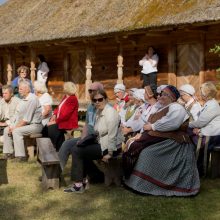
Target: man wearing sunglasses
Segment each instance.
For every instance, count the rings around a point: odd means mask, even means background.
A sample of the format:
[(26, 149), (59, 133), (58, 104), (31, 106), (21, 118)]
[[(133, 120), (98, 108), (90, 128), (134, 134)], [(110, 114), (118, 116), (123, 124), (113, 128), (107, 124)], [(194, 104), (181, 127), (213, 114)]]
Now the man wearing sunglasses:
[[(59, 157), (62, 170), (63, 170), (68, 160), (69, 156), (71, 153), (73, 147), (77, 144), (80, 139), (82, 139), (89, 134), (93, 134), (94, 132), (94, 126), (96, 114), (96, 109), (93, 102), (87, 107), (86, 120), (86, 121), (82, 131), (81, 137), (79, 138), (73, 138), (65, 141), (62, 145), (59, 151), (58, 155)], [(98, 82), (95, 82), (91, 84), (89, 89), (88, 91), (90, 95), (90, 100), (91, 98), (91, 97), (94, 93), (95, 92), (100, 89), (103, 90), (103, 88), (104, 88), (102, 84)], [(96, 168), (93, 167), (93, 164), (89, 164), (91, 172), (93, 172), (92, 170)], [(85, 179), (85, 183), (86, 185), (86, 181)], [(98, 172), (97, 169), (96, 172)]]

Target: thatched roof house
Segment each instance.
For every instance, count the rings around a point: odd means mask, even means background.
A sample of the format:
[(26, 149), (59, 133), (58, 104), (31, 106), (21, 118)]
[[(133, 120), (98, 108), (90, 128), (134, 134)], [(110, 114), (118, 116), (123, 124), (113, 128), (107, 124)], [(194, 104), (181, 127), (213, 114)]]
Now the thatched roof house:
[(190, 24), (198, 24), (220, 22), (220, 4), (219, 0), (168, 0), (164, 1), (158, 0), (71, 0), (40, 0), (36, 1), (30, 0), (10, 0), (0, 7), (0, 45), (8, 45), (48, 40), (69, 39), (104, 35), (118, 32), (127, 32), (136, 30), (151, 29), (155, 28), (160, 29), (174, 28)]
[(144, 55), (147, 46), (154, 45), (159, 53), (160, 60), (159, 67), (159, 83), (167, 82), (178, 86), (184, 83), (194, 83), (197, 88), (205, 77), (198, 74), (202, 71), (215, 68), (219, 59), (209, 53), (209, 48), (220, 41), (220, 0), (214, 0), (107, 0), (40, 0), (36, 1), (30, 0), (9, 0), (0, 7), (0, 81), (8, 81), (15, 76), (16, 68), (22, 64), (30, 65), (33, 79), (35, 74), (35, 60), (36, 54), (43, 53), (49, 62), (51, 69), (50, 81), (57, 81), (73, 80), (80, 86), (80, 96), (84, 98), (85, 90), (85, 79), (88, 86), (92, 70), (92, 80), (106, 81), (107, 86), (112, 89), (117, 79), (121, 80), (119, 75), (123, 73), (125, 85), (129, 86), (140, 85), (138, 60)]

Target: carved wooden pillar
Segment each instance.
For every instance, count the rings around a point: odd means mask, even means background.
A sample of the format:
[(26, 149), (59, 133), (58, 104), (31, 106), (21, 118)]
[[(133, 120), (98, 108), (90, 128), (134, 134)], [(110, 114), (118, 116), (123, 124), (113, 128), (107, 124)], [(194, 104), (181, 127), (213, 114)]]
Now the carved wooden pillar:
[(86, 101), (90, 101), (90, 97), (88, 91), (89, 88), (92, 83), (91, 76), (92, 78), (92, 70), (91, 72), (92, 66), (91, 61), (92, 57), (92, 53), (90, 48), (87, 48), (86, 53), (86, 75), (85, 90), (85, 99)]
[(119, 54), (117, 58), (118, 63), (117, 66), (117, 76), (118, 74), (117, 84), (123, 84), (123, 65), (124, 67), (123, 62), (122, 50), (122, 46), (123, 45), (119, 44)]
[(7, 64), (7, 84), (10, 85), (12, 80), (13, 73), (12, 72), (13, 68), (12, 63), (12, 55), (9, 51), (8, 55), (7, 59), (8, 57)]
[(31, 48), (30, 51), (31, 60), (30, 63), (31, 68), (30, 69), (30, 77), (33, 84), (36, 79), (36, 72), (35, 74), (36, 68), (35, 62), (36, 60), (36, 54), (33, 48)]

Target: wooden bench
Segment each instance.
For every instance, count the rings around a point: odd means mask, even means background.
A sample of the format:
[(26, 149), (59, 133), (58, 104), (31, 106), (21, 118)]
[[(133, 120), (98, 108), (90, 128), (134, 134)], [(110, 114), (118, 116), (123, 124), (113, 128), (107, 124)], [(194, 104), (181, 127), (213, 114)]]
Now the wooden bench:
[(122, 155), (118, 155), (117, 157), (110, 158), (108, 163), (101, 161), (103, 160), (98, 160), (94, 161), (97, 167), (104, 173), (105, 179), (105, 185), (108, 186), (109, 186), (114, 183), (117, 186), (121, 186), (122, 174)]
[(61, 170), (59, 158), (55, 148), (54, 147), (50, 139), (48, 138), (38, 138), (36, 139), (37, 145), (37, 151), (38, 149), (37, 156), (38, 160), (41, 165), (42, 169), (42, 189), (45, 190), (51, 189), (55, 189), (59, 188), (60, 184), (60, 178)]
[(29, 159), (33, 159), (35, 155), (36, 143), (36, 138), (38, 138), (42, 137), (42, 134), (40, 133), (34, 133), (36, 134), (31, 134), (27, 136), (24, 136), (24, 143), (26, 147), (27, 154), (29, 158)]
[(220, 146), (216, 146), (213, 149), (212, 153), (211, 151), (211, 178), (219, 178), (220, 176)]

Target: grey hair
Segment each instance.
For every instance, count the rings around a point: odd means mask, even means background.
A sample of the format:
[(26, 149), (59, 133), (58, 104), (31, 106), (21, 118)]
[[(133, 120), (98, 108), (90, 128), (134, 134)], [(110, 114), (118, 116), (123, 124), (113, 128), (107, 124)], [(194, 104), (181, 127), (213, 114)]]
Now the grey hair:
[(21, 86), (25, 86), (29, 88), (29, 91), (31, 91), (31, 86), (30, 82), (26, 79), (21, 79), (19, 82), (18, 86), (20, 87)]
[(39, 92), (39, 93), (43, 94), (48, 92), (48, 90), (45, 84), (45, 83), (39, 81), (35, 81), (34, 84), (34, 88), (35, 92)]
[(3, 85), (2, 88), (2, 92), (4, 90), (8, 90), (12, 95), (13, 93), (13, 87), (10, 85)]

